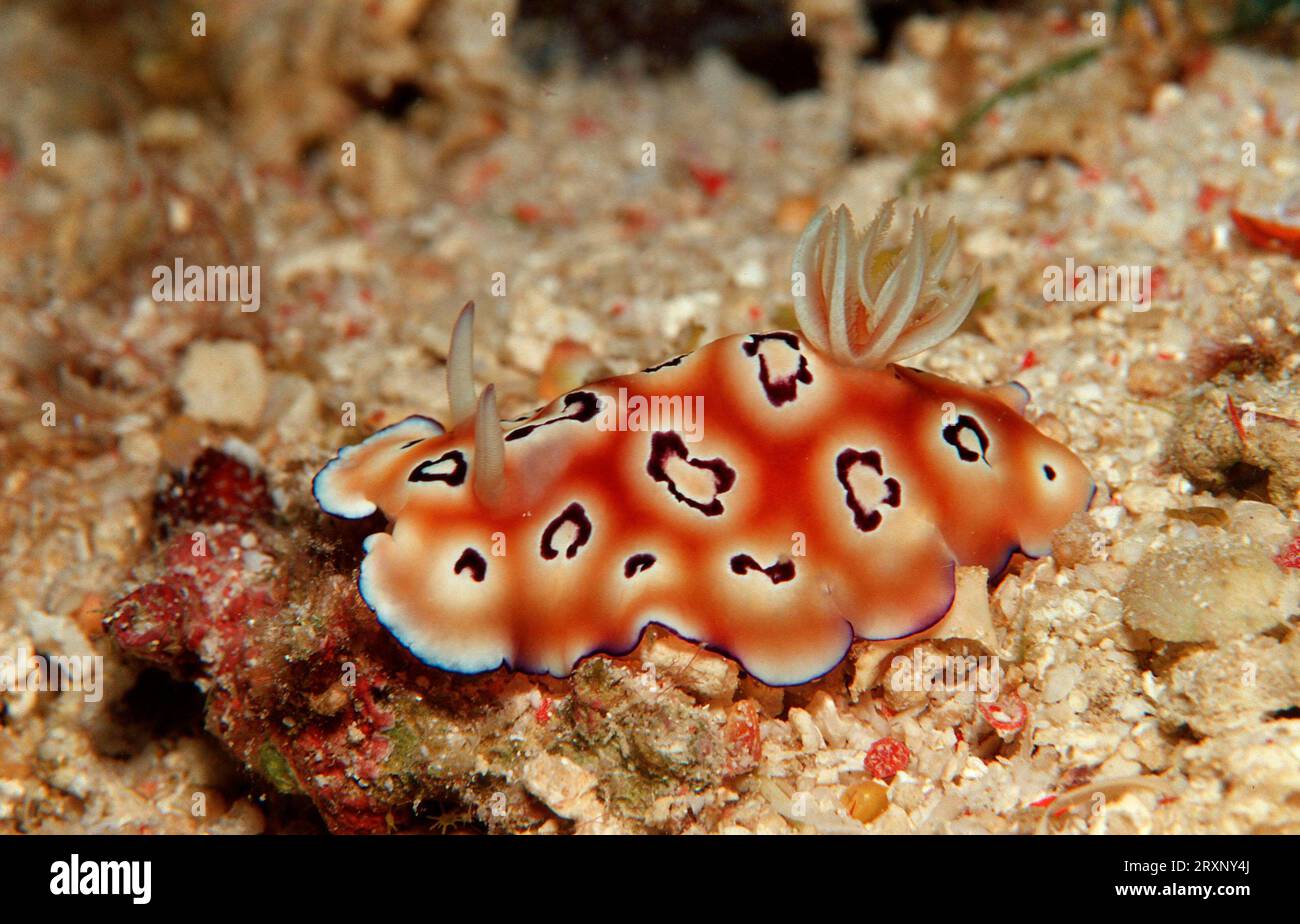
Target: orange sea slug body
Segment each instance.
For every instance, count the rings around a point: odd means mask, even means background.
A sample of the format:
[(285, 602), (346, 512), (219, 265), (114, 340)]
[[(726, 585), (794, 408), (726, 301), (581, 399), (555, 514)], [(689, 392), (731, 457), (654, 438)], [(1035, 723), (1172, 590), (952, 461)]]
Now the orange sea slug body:
[[(366, 539), (360, 591), (381, 620), (421, 661), (451, 670), (474, 673), (502, 666), (561, 675), (592, 652), (628, 652), (652, 621), (729, 654), (767, 684), (793, 684), (819, 676), (839, 663), (854, 637), (885, 639), (912, 635), (939, 621), (952, 603), (955, 566), (974, 563), (999, 572), (1013, 552), (1046, 553), (1052, 532), (1089, 502), (1093, 488), (1086, 469), (1068, 449), (1042, 435), (1020, 415), (1028, 395), (1017, 385), (978, 390), (895, 364), (865, 368), (841, 362), (845, 349), (872, 349), (870, 338), (822, 336), (814, 320), (803, 335), (782, 331), (728, 337), (643, 372), (583, 386), (501, 431), (490, 387), (467, 416), (466, 359), (453, 360), (452, 391), (463, 417), (449, 433), (427, 417), (408, 418), (343, 451), (315, 478), (315, 495), (327, 513), (360, 518), (381, 509), (393, 527)], [(922, 278), (908, 294), (860, 283), (881, 323), (890, 323), (890, 299), (943, 295), (924, 272), (927, 246), (915, 245), (899, 257), (900, 274)], [(837, 273), (820, 246), (805, 260), (814, 276)], [(941, 300), (943, 310), (964, 315), (970, 307)], [(903, 333), (920, 328), (916, 319), (893, 325)], [(831, 309), (825, 329), (845, 317)]]

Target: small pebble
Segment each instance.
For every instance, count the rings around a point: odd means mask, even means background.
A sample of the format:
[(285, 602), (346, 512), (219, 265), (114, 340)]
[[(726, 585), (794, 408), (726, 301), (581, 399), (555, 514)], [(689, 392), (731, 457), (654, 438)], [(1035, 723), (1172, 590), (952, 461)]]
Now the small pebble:
[(250, 427), (258, 422), (267, 399), (268, 377), (259, 348), (248, 342), (232, 340), (193, 343), (186, 352), (177, 377), (176, 386), (183, 399), (185, 413), (191, 417), (216, 423)]
[(887, 787), (878, 781), (872, 780), (853, 785), (846, 790), (841, 801), (852, 818), (864, 824), (869, 823), (878, 817), (887, 809), (889, 804)]

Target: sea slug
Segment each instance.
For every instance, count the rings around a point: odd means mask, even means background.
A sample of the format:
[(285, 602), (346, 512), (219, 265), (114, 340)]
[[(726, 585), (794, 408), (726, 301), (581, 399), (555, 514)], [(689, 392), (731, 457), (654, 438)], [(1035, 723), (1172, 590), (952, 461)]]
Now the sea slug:
[(772, 331), (726, 337), (640, 372), (571, 390), (528, 418), (500, 423), (493, 386), (476, 395), (471, 372), (473, 307), (467, 304), (453, 331), (448, 370), (452, 426), (412, 416), (338, 452), (314, 479), (314, 497), (328, 514), (357, 519), (382, 510), (391, 527), (365, 539), (359, 590), (380, 621), (421, 661), (453, 672), (482, 672), (500, 667), (563, 676), (588, 654), (629, 652), (651, 622), (734, 657), (757, 679), (776, 686), (806, 682), (837, 666), (854, 639), (904, 638), (934, 625), (952, 605), (957, 565), (982, 565), (997, 575), (1017, 549), (1032, 557), (1048, 552), (1051, 534), (1090, 502), (1095, 488), (1085, 467), (1068, 448), (1042, 435), (1022, 416), (1029, 394), (1017, 383), (977, 389), (896, 363), (948, 337), (967, 315), (979, 291), (978, 270), (951, 289), (940, 279), (957, 246), (954, 223), (932, 240), (925, 213), (914, 216), (911, 240), (898, 252), (883, 249), (892, 209), (887, 205), (862, 233), (844, 208), (815, 215), (795, 250), (792, 278), (801, 333)]

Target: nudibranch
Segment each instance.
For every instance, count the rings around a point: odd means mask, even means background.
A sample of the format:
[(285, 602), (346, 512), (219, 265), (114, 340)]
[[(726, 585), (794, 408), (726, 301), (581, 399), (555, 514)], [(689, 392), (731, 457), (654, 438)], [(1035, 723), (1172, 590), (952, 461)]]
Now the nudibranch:
[(421, 662), (468, 674), (505, 667), (563, 677), (586, 655), (629, 653), (652, 622), (734, 658), (765, 684), (792, 685), (816, 678), (839, 664), (853, 640), (906, 638), (935, 624), (951, 608), (957, 565), (981, 565), (998, 574), (1016, 549), (1034, 557), (1048, 552), (1051, 534), (1090, 502), (1094, 484), (1072, 451), (1041, 434), (1022, 416), (1029, 394), (1017, 384), (975, 389), (896, 363), (946, 338), (962, 323), (979, 291), (979, 270), (952, 288), (940, 279), (956, 247), (955, 224), (932, 239), (925, 214), (915, 215), (910, 241), (898, 251), (883, 248), (892, 210), (889, 205), (860, 233), (845, 208), (817, 213), (802, 236), (792, 262), (800, 333), (777, 331), (729, 336), (645, 370), (576, 388), (527, 417), (501, 423), (491, 384), (476, 396), (472, 373), (472, 302), (454, 326), (447, 366), (452, 427), (414, 415), (344, 449), (314, 477), (314, 496), (326, 513), (352, 519), (383, 512), (390, 528), (366, 537), (358, 588), (379, 619)]

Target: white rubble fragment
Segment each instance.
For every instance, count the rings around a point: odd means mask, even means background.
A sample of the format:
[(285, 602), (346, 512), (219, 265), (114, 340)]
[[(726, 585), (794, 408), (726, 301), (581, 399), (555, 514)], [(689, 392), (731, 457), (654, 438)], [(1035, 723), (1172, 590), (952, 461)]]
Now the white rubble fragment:
[(256, 345), (239, 340), (198, 341), (189, 347), (181, 364), (175, 384), (183, 399), (185, 413), (194, 418), (222, 424), (252, 426), (260, 419), (268, 394), (268, 378), (260, 351)]
[(305, 276), (335, 272), (344, 277), (366, 276), (369, 272), (373, 263), (368, 257), (366, 244), (362, 240), (350, 239), (314, 246), (286, 256), (277, 261), (273, 273), (274, 281), (281, 286), (287, 286)]
[(954, 601), (947, 615), (932, 632), (933, 639), (961, 639), (975, 642), (989, 654), (997, 653), (998, 648), (997, 637), (989, 604), (988, 585), (989, 573), (983, 566), (964, 566), (956, 568), (956, 589)]
[(824, 691), (818, 691), (809, 705), (809, 712), (824, 740), (833, 748), (843, 748), (848, 742), (852, 733), (852, 725), (839, 714), (833, 699)]
[(663, 635), (656, 638), (646, 649), (642, 659), (653, 667), (658, 674), (669, 679), (677, 686), (705, 701), (714, 702), (729, 702), (734, 695), (739, 679), (739, 668), (735, 661), (704, 650), (673, 635)]
[(543, 753), (526, 762), (522, 772), (522, 781), (526, 790), (561, 817), (578, 823), (577, 831), (583, 833), (616, 833), (620, 826), (608, 812), (596, 792), (597, 777), (566, 757)]
[(1042, 694), (1043, 702), (1050, 704), (1060, 702), (1073, 690), (1081, 677), (1083, 672), (1081, 665), (1076, 662), (1056, 664), (1047, 669), (1044, 676), (1044, 684)]
[(767, 273), (762, 261), (754, 256), (741, 262), (733, 274), (733, 280), (738, 286), (757, 289), (767, 285)]
[(804, 709), (796, 707), (789, 710), (789, 721), (800, 738), (802, 750), (806, 752), (816, 752), (825, 747), (825, 741), (811, 715)]

